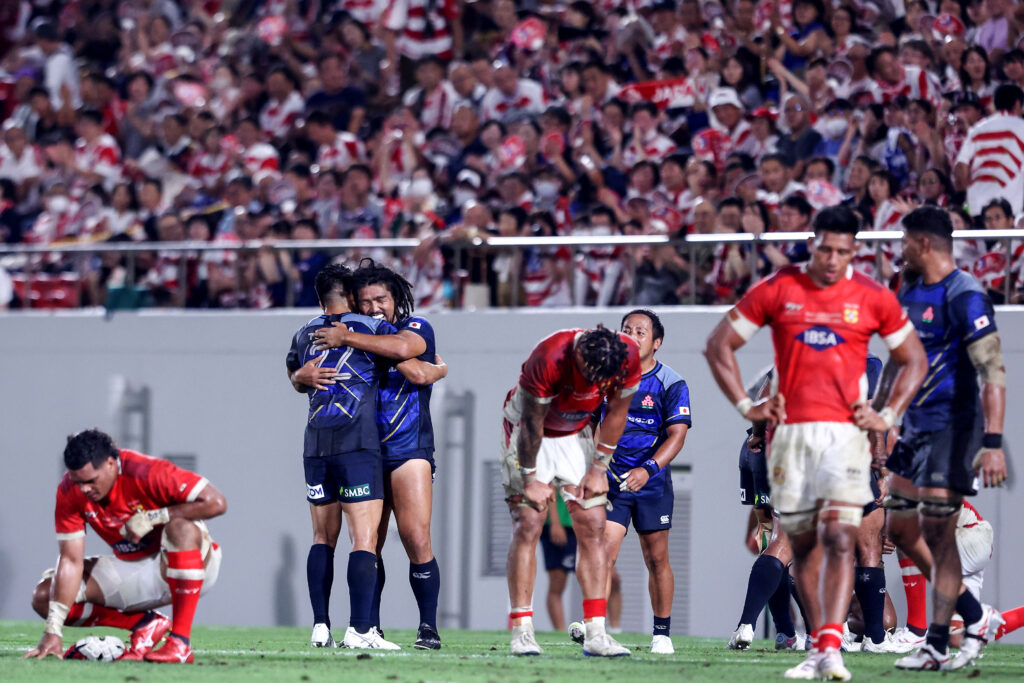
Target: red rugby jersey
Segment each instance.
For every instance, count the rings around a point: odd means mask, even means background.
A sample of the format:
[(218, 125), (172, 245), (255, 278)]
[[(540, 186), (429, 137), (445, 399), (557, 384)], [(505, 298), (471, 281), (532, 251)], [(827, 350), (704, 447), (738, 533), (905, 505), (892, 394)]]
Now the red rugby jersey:
[(543, 339), (534, 349), (522, 367), (519, 383), (520, 387), (542, 402), (551, 404), (544, 422), (544, 436), (558, 437), (577, 433), (589, 423), (592, 415), (606, 396), (621, 388), (634, 390), (639, 384), (642, 374), (640, 367), (639, 350), (635, 341), (620, 333), (620, 338), (626, 342), (628, 350), (624, 379), (613, 381), (604, 386), (595, 385), (584, 378), (577, 368), (573, 358), (573, 348), (577, 337), (587, 330), (581, 329), (569, 329), (556, 332)]
[(138, 560), (155, 554), (159, 551), (162, 526), (156, 528), (137, 543), (132, 543), (121, 536), (120, 529), (137, 510), (151, 510), (194, 501), (208, 482), (204, 477), (178, 467), (166, 460), (123, 449), (120, 453), (120, 471), (104, 505), (90, 501), (66, 473), (59, 484), (56, 500), (55, 523), (58, 542), (85, 536), (86, 522), (111, 547), (117, 557), (124, 560)]
[(786, 423), (819, 422), (852, 422), (852, 404), (867, 397), (867, 385), (864, 360), (872, 333), (879, 333), (890, 349), (898, 347), (915, 330), (893, 293), (865, 275), (848, 266), (846, 277), (824, 289), (815, 285), (801, 266), (788, 266), (755, 285), (728, 314), (732, 327), (747, 340), (762, 326), (771, 326), (778, 380), (778, 390), (786, 399)]

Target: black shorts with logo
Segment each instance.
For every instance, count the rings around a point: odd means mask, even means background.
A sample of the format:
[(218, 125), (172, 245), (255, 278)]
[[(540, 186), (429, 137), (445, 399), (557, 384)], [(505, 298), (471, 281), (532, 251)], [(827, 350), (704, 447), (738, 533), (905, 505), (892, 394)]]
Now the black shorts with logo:
[(382, 460), (379, 452), (364, 450), (344, 454), (316, 457), (307, 457), (303, 459), (307, 492), (307, 501), (316, 506), (337, 501), (344, 503), (353, 503), (384, 498), (383, 469)]
[(766, 457), (764, 448), (767, 443), (763, 442), (759, 450), (752, 450), (748, 447), (746, 437), (742, 445), (739, 459), (740, 481), (740, 494), (741, 504), (754, 506), (755, 508), (771, 512), (772, 508), (769, 482), (767, 476), (767, 470)]
[(981, 446), (984, 426), (980, 414), (969, 424), (950, 424), (943, 429), (932, 431), (917, 431), (904, 427), (892, 454), (888, 459), (887, 466), (893, 473), (909, 480), (917, 487), (943, 488), (966, 495), (975, 495), (977, 491), (972, 463)]

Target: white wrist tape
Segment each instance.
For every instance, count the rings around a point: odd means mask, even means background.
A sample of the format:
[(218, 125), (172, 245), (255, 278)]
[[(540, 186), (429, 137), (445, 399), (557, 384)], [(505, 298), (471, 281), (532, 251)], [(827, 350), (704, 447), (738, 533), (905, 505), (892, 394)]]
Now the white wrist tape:
[(734, 404), (739, 413), (745, 418), (746, 418), (749, 412), (752, 408), (754, 404), (753, 400), (748, 397), (744, 397), (739, 401)]
[(896, 423), (898, 416), (895, 410), (889, 406), (885, 406), (878, 414), (886, 424), (889, 429)]
[(67, 618), (70, 608), (66, 605), (57, 601), (49, 601), (48, 615), (46, 619), (44, 630), (45, 633), (52, 634), (62, 638), (62, 628)]
[(168, 508), (159, 508), (152, 510), (139, 510), (127, 521), (122, 529), (122, 534), (125, 535), (125, 528), (140, 538), (145, 536), (149, 533), (157, 526), (167, 524), (170, 520)]

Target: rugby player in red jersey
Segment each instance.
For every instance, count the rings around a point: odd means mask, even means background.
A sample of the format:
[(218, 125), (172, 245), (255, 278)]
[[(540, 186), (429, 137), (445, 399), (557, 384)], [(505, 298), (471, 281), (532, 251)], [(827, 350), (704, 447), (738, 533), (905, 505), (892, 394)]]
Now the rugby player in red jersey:
[[(866, 430), (884, 431), (892, 426), (908, 405), (927, 371), (927, 360), (915, 330), (891, 292), (849, 266), (856, 249), (857, 217), (846, 207), (824, 209), (816, 218), (809, 264), (786, 267), (755, 285), (715, 328), (704, 351), (719, 387), (745, 418), (752, 421), (765, 420), (776, 427), (771, 444), (771, 497), (792, 543), (796, 583), (805, 603), (815, 644), (806, 661), (786, 672), (786, 678), (849, 680), (839, 649), (853, 587), (854, 552), (863, 506), (873, 500), (869, 475), (871, 456)], [(777, 390), (769, 400), (755, 406), (744, 390), (735, 354), (761, 326), (771, 326), (778, 380)], [(868, 405), (864, 360), (872, 334), (881, 335), (899, 372), (879, 414)]]
[[(531, 603), (536, 572), (536, 548), (546, 517), (547, 504), (555, 486), (559, 487), (571, 516), (578, 543), (577, 577), (582, 590), (585, 628), (584, 654), (595, 656), (622, 656), (630, 653), (605, 632), (607, 570), (604, 535), (608, 464), (624, 428), (632, 394), (636, 392), (642, 375), (637, 344), (631, 338), (602, 327), (558, 331), (539, 342), (523, 365), (518, 384), (507, 394), (503, 411), (502, 466), (505, 492), (514, 524), (507, 565), (513, 634), (510, 651), (516, 655), (538, 655), (542, 651), (534, 635)], [(608, 406), (595, 442), (590, 424), (592, 415), (607, 396)]]
[[(189, 637), (198, 598), (216, 582), (221, 562), (221, 549), (212, 541), (204, 521), (225, 513), (227, 506), (224, 496), (202, 476), (176, 467), (172, 462), (118, 448), (110, 436), (92, 428), (68, 437), (63, 459), (67, 470), (57, 489), (55, 520), (59, 552), (56, 569), (48, 571), (35, 590), (32, 606), (47, 622), (38, 646), (25, 655), (28, 659), (62, 655), (62, 627), (66, 624), (80, 626), (106, 626), (131, 630), (130, 645), (122, 658), (155, 662), (192, 663), (194, 659)], [(85, 528), (88, 524), (115, 554), (85, 558)], [(169, 603), (172, 607), (172, 620), (152, 609)], [(168, 639), (160, 649), (152, 649), (166, 633)]]

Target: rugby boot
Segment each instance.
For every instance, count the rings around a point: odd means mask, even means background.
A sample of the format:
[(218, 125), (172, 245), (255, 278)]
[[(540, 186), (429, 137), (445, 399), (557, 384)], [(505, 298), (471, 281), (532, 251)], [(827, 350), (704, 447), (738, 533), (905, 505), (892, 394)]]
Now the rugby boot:
[(740, 624), (732, 635), (727, 645), (728, 649), (748, 650), (754, 638), (754, 633), (752, 624)]
[(818, 676), (821, 680), (830, 681), (849, 681), (851, 678), (851, 674), (844, 664), (840, 651), (834, 648), (828, 648), (822, 653), (818, 663)]
[(325, 623), (318, 623), (313, 626), (311, 637), (311, 646), (321, 648), (332, 648), (336, 646), (329, 628)]
[(987, 643), (995, 634), (1001, 624), (1005, 622), (1001, 614), (994, 608), (988, 605), (983, 605), (983, 618), (974, 624), (966, 626), (960, 650), (952, 660), (951, 669), (959, 669), (975, 663), (982, 656), (981, 651)]
[(811, 680), (817, 680), (819, 676), (818, 669), (823, 653), (813, 649), (808, 652), (806, 658), (798, 665), (789, 669), (784, 673), (784, 677), (788, 679)]
[(949, 670), (951, 666), (951, 659), (948, 653), (940, 653), (927, 642), (914, 652), (902, 658), (898, 659), (895, 663), (896, 668), (907, 670), (932, 671), (942, 671)]
[(170, 630), (172, 621), (166, 616), (156, 611), (150, 611), (145, 614), (131, 631), (129, 646), (119, 659), (127, 661), (141, 661)]
[(519, 656), (533, 656), (542, 654), (543, 650), (536, 641), (534, 630), (532, 624), (522, 624), (513, 626), (510, 647), (511, 654)]
[(631, 654), (629, 650), (620, 644), (606, 632), (602, 630), (592, 636), (585, 639), (583, 647), (583, 653), (587, 656), (614, 657), (628, 656)]
[(775, 650), (801, 650), (800, 644), (801, 645), (800, 639), (797, 635), (789, 636), (783, 633), (778, 633), (775, 642)]
[(342, 647), (353, 649), (369, 649), (392, 650), (401, 650), (400, 646), (396, 644), (386, 640), (379, 635), (377, 629), (372, 628), (364, 634), (360, 634), (355, 628), (349, 626), (346, 631), (344, 638), (342, 642)]
[(862, 652), (871, 653), (882, 653), (887, 654), (900, 653), (899, 645), (895, 642), (893, 634), (886, 632), (884, 637), (881, 643), (876, 643), (869, 637), (865, 637), (862, 643)]
[(164, 663), (194, 663), (194, 655), (190, 645), (189, 639), (184, 638), (172, 632), (168, 634), (163, 646), (156, 650), (152, 651), (145, 655), (144, 659), (149, 662)]
[(908, 653), (924, 645), (926, 641), (926, 635), (919, 636), (906, 627), (899, 627), (892, 637), (893, 653)]
[(417, 634), (417, 638), (414, 644), (414, 649), (427, 650), (437, 650), (441, 649), (441, 641), (437, 629), (427, 624), (420, 624)]
[(652, 639), (651, 648), (651, 654), (674, 654), (674, 646), (669, 636), (661, 635), (654, 635)]

